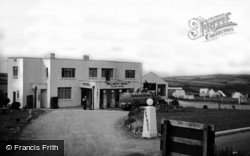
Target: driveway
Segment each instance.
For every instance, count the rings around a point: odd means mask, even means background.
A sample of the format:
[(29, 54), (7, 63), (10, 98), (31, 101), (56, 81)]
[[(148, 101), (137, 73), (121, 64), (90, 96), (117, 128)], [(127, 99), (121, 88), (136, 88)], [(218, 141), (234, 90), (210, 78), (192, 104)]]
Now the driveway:
[(70, 155), (75, 156), (75, 155), (98, 156), (103, 155), (107, 156), (118, 155), (122, 156), (133, 155), (138, 155), (142, 154), (149, 155), (160, 155), (160, 143), (159, 139), (136, 139), (129, 135), (122, 128), (122, 124), (124, 119), (128, 112), (122, 111), (93, 110), (66, 110), (53, 110), (46, 113), (35, 120), (29, 125), (24, 129), (21, 135), (21, 140), (64, 140), (65, 155), (70, 156)]

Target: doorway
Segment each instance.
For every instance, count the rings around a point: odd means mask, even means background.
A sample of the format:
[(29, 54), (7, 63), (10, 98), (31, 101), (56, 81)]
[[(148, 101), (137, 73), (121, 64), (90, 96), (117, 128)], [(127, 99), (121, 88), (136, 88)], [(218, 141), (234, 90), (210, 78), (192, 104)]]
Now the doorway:
[(93, 109), (93, 99), (92, 101), (93, 98), (92, 93), (92, 89), (86, 88), (82, 88), (81, 91), (81, 106), (82, 104), (82, 100), (86, 95), (87, 99), (87, 108), (92, 109)]
[(164, 84), (158, 84), (158, 91), (159, 95), (164, 96), (166, 96), (166, 85)]
[(13, 92), (13, 102), (16, 102), (16, 92)]

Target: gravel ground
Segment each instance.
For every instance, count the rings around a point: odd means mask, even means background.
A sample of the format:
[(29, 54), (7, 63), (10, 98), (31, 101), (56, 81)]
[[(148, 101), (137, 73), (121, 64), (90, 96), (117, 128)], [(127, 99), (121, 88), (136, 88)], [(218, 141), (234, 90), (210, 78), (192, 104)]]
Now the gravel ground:
[(81, 155), (92, 156), (98, 156), (102, 155), (109, 156), (115, 155), (124, 156), (132, 156), (139, 155), (156, 156), (160, 155), (160, 143), (159, 139), (139, 139), (133, 137), (122, 129), (122, 124), (124, 119), (128, 112), (122, 111), (94, 110), (69, 110), (66, 109), (62, 110), (56, 110), (50, 111), (41, 116), (37, 120), (32, 120), (30, 125), (25, 128), (20, 136), (20, 140), (64, 140), (64, 150), (65, 155), (70, 156)]

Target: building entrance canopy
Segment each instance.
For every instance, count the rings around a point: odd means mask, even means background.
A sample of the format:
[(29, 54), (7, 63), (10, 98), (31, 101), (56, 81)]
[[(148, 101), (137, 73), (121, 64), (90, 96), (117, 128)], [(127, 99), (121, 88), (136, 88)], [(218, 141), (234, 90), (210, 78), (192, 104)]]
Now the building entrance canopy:
[(79, 87), (82, 88), (89, 88), (89, 89), (93, 88), (94, 85), (95, 87), (95, 82), (84, 81), (82, 80), (80, 81), (79, 82)]

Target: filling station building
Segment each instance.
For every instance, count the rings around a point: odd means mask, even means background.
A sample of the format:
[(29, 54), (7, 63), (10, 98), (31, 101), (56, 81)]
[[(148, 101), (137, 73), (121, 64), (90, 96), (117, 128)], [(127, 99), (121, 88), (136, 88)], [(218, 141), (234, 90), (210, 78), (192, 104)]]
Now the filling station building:
[(104, 109), (110, 107), (114, 107), (118, 106), (120, 96), (122, 92), (127, 92), (131, 90), (137, 90), (141, 88), (142, 80), (142, 64), (133, 62), (104, 61), (100, 60), (89, 60), (89, 56), (85, 55), (83, 59), (63, 59), (55, 58), (55, 54), (51, 54), (51, 58), (37, 58), (15, 57), (8, 58), (8, 97), (12, 102), (15, 101), (20, 102), (22, 108), (31, 104), (36, 108), (51, 108), (51, 100), (54, 96), (58, 98), (58, 107), (67, 107), (80, 106), (83, 97), (86, 96), (89, 102), (91, 109)]

